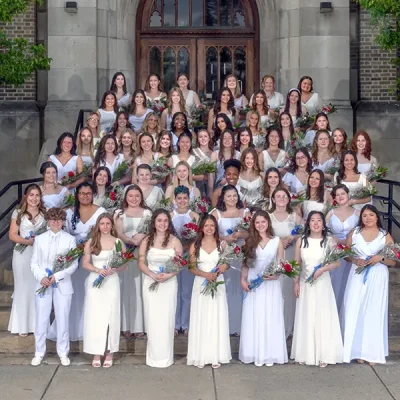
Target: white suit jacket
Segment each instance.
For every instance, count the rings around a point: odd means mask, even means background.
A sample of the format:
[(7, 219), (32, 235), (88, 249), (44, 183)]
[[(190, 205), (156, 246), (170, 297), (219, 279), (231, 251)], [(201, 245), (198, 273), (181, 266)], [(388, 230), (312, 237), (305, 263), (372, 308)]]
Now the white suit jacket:
[[(60, 255), (64, 255), (71, 249), (76, 248), (76, 242), (73, 236), (62, 230), (55, 234), (50, 230), (36, 237), (33, 248), (33, 253), (30, 265), (33, 275), (37, 281), (36, 290), (42, 287), (40, 283), (43, 278), (49, 276), (46, 272), (46, 268), (52, 270), (55, 257)], [(61, 294), (66, 295), (70, 295), (74, 293), (71, 278), (72, 273), (78, 268), (78, 260), (75, 260), (67, 269), (57, 272), (54, 274), (57, 285)], [(51, 291), (46, 291), (46, 294)]]

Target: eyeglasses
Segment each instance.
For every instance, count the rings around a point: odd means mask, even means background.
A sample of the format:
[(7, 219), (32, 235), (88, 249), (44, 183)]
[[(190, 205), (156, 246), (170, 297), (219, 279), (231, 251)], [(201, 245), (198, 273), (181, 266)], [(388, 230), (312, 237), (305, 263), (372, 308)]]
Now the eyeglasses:
[(282, 195), (284, 196), (275, 196), (276, 200), (284, 200), (288, 199), (288, 196), (286, 195)]
[(78, 195), (84, 197), (89, 197), (93, 195), (93, 193), (91, 192), (79, 192)]

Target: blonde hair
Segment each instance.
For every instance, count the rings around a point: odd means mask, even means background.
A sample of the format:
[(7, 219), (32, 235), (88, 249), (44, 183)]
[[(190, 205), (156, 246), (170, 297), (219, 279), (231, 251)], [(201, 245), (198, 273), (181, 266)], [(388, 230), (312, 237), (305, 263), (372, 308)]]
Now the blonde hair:
[[(100, 131), (100, 115), (98, 111), (91, 111), (89, 115), (86, 120), (86, 126), (91, 132), (93, 137), (97, 137), (95, 138), (99, 137)], [(98, 119), (97, 130), (93, 136), (93, 132), (91, 131), (89, 126), (88, 123), (89, 120), (92, 116), (96, 116)]]
[(180, 110), (182, 113), (186, 113), (186, 103), (182, 92), (180, 88), (178, 87), (174, 87), (169, 91), (167, 99), (167, 106), (168, 114), (172, 114), (172, 95), (175, 91), (176, 92), (179, 94), (180, 98), (179, 104)]
[(135, 158), (136, 148), (136, 135), (131, 129), (127, 128), (126, 128), (122, 134), (121, 132), (120, 142), (118, 147), (118, 151), (121, 153), (123, 153), (123, 149), (122, 138), (127, 132), (129, 134), (132, 140), (132, 143), (130, 149), (130, 156), (133, 158)]
[(92, 160), (93, 162), (94, 160), (94, 138), (92, 133), (88, 127), (83, 127), (79, 132), (76, 139), (77, 153), (77, 155), (82, 156), (82, 147), (81, 133), (85, 130), (89, 131), (89, 132), (91, 136), (91, 141), (89, 145), (89, 153)]
[(176, 172), (179, 166), (185, 166), (188, 170), (188, 181), (189, 185), (193, 186), (193, 181), (191, 168), (189, 164), (185, 161), (179, 161), (176, 166), (175, 169), (175, 173), (173, 179), (173, 187), (175, 188), (181, 184)]
[(157, 113), (153, 112), (151, 112), (146, 115), (146, 116), (142, 126), (142, 132), (148, 132), (148, 121), (151, 117), (155, 117), (157, 119), (157, 123), (156, 132), (157, 136), (160, 134), (161, 130), (161, 122), (160, 118)]
[(261, 130), (260, 126), (261, 120), (261, 118), (259, 112), (256, 110), (251, 110), (247, 113), (246, 118), (246, 127), (250, 128), (250, 120), (251, 116), (255, 114), (256, 115), (258, 116), (258, 122), (256, 128), (257, 132), (260, 132)]
[(223, 87), (228, 87), (227, 84), (228, 78), (229, 78), (233, 77), (236, 81), (236, 86), (235, 90), (233, 94), (234, 98), (239, 98), (242, 96), (242, 92), (241, 92), (238, 78), (233, 74), (230, 74), (226, 76)]

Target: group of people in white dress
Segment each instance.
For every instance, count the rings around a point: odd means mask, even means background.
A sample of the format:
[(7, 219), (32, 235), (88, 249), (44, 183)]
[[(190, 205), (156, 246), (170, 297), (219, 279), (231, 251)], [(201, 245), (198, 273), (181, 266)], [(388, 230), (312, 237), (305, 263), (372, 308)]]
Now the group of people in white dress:
[[(116, 73), (112, 81), (111, 91), (105, 93), (100, 109), (90, 114), (86, 125), (75, 137), (66, 131), (58, 140), (56, 150), (42, 166), (43, 184), (27, 186), (21, 204), (12, 216), (9, 236), (12, 241), (27, 248), (13, 253), (14, 292), (9, 331), (23, 336), (35, 332), (36, 352), (32, 365), (39, 365), (45, 354), (45, 338), (57, 340), (57, 351), (63, 365), (68, 365), (69, 341), (83, 340), (83, 351), (94, 355), (93, 365), (111, 367), (114, 353), (119, 350), (120, 333), (138, 338), (148, 334), (146, 363), (157, 368), (172, 365), (174, 337), (181, 332), (188, 337), (188, 364), (203, 367), (209, 363), (215, 368), (231, 360), (230, 335), (240, 336), (239, 359), (245, 363), (273, 365), (288, 362), (286, 339), (293, 334), (291, 357), (300, 363), (320, 366), (355, 359), (372, 363), (384, 362), (387, 354), (387, 307), (388, 279), (387, 268), (393, 262), (379, 258), (379, 251), (393, 239), (383, 229), (370, 197), (353, 199), (351, 193), (369, 185), (367, 176), (378, 163), (371, 153), (371, 139), (365, 131), (357, 132), (348, 146), (346, 133), (341, 127), (331, 131), (328, 115), (322, 112), (316, 114), (314, 125), (305, 133), (304, 146), (296, 147), (296, 120), (321, 108), (322, 101), (313, 90), (312, 78), (303, 76), (297, 88), (289, 91), (285, 106), (272, 76), (264, 77), (260, 88), (248, 101), (240, 91), (236, 77), (228, 76), (208, 117), (207, 127), (194, 132), (189, 125), (200, 102), (199, 96), (188, 88), (189, 80), (184, 74), (177, 77), (177, 86), (165, 95), (159, 78), (153, 74), (148, 78), (145, 90), (136, 90), (132, 96), (127, 92), (123, 73)], [(269, 262), (279, 258), (296, 260), (303, 266), (300, 276), (294, 280), (284, 276), (270, 276), (258, 288), (249, 291), (249, 284)], [(315, 285), (306, 284), (305, 279), (321, 261), (333, 242), (353, 245), (358, 257), (318, 269)], [(50, 278), (45, 274), (57, 252), (74, 246), (84, 248), (84, 256), (64, 273)], [(117, 241), (134, 248), (135, 259), (119, 271), (104, 268)], [(195, 267), (176, 273), (160, 273), (160, 267), (176, 255), (183, 255)], [(222, 250), (232, 242), (244, 249), (245, 260), (218, 265)], [(181, 242), (182, 226), (193, 221), (200, 226), (198, 237), (191, 243)], [(124, 187), (122, 204), (110, 213), (105, 201), (118, 186)], [(170, 175), (162, 179), (153, 179), (153, 163), (162, 158), (171, 169)], [(192, 201), (207, 196), (214, 209), (202, 216), (193, 211)], [(191, 167), (199, 161), (215, 163), (216, 172), (193, 176)], [(214, 297), (203, 295), (205, 281), (224, 280)], [(366, 281), (353, 271), (360, 265), (373, 265)], [(233, 126), (244, 108), (250, 109), (236, 135)], [(74, 205), (65, 211), (59, 210), (68, 194), (74, 194)], [(81, 172), (90, 167), (91, 174), (65, 184), (61, 182)], [(125, 175), (112, 179), (124, 160), (131, 166)], [(237, 229), (243, 220), (252, 216), (249, 231)], [(44, 235), (34, 235), (46, 218), (49, 229)], [(158, 207), (164, 198), (171, 201), (173, 212)], [(294, 208), (291, 199), (303, 193), (305, 200)], [(105, 279), (100, 289), (91, 285), (99, 274)], [(140, 228), (145, 219), (151, 219), (148, 234)], [(305, 223), (304, 234), (296, 234), (293, 228)], [(56, 317), (50, 326), (50, 313), (53, 300)], [(35, 293), (42, 286), (48, 287), (43, 297)], [(153, 281), (159, 283), (155, 291), (148, 290)], [(333, 164), (339, 167), (335, 174), (329, 173)], [(165, 103), (167, 107), (160, 113), (157, 107)]]

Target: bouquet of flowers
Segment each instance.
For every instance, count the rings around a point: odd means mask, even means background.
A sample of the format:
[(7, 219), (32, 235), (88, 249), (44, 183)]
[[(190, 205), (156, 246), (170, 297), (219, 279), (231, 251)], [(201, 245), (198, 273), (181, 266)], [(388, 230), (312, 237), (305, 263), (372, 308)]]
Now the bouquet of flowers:
[(165, 109), (167, 104), (167, 100), (164, 96), (160, 99), (152, 100), (148, 98), (147, 99), (147, 108), (149, 108), (151, 109), (158, 114), (159, 114), (160, 116)]
[(335, 158), (334, 163), (330, 167), (325, 170), (325, 174), (328, 174), (333, 176), (337, 172), (338, 172), (340, 165), (340, 160), (337, 158)]
[[(58, 255), (54, 261), (52, 269), (46, 268), (47, 277), (50, 278), (56, 273), (64, 270), (71, 266), (71, 265), (75, 260), (80, 258), (83, 254), (83, 250), (76, 247), (71, 249), (64, 255)], [(43, 286), (35, 292), (43, 297), (47, 288)], [(57, 284), (53, 283), (52, 287), (55, 288)]]
[[(118, 268), (124, 265), (134, 259), (133, 250), (134, 249), (130, 249), (125, 252), (122, 251), (122, 241), (116, 240), (113, 252), (107, 264), (107, 266), (103, 266), (103, 269), (107, 269), (107, 267), (114, 269)], [(93, 283), (93, 287), (100, 288), (105, 278), (100, 274)]]
[(355, 254), (351, 247), (345, 246), (341, 244), (337, 244), (327, 251), (322, 263), (316, 266), (311, 274), (306, 280), (307, 283), (311, 284), (311, 285), (315, 283), (314, 279), (314, 275), (316, 271), (324, 266), (335, 262), (341, 259), (353, 256)]
[[(208, 281), (206, 278), (202, 284), (203, 287), (204, 285), (204, 289), (202, 289), (201, 294), (206, 295), (211, 295), (212, 298), (214, 298), (217, 292), (219, 284), (220, 285), (222, 285), (226, 283), (223, 281), (216, 281), (218, 280), (212, 281)], [(218, 263), (218, 265), (211, 270), (210, 273), (215, 273), (219, 274), (219, 266), (223, 264), (222, 263)]]
[(90, 176), (92, 171), (92, 165), (90, 164), (84, 164), (83, 169), (81, 173), (76, 173), (72, 171), (69, 171), (66, 176), (63, 177), (59, 183), (62, 186), (66, 186), (75, 182), (80, 179), (84, 177)]
[(66, 208), (70, 208), (74, 206), (75, 204), (75, 199), (74, 195), (70, 194), (67, 194), (63, 199), (59, 207), (63, 209)]
[[(38, 227), (35, 231), (30, 231), (28, 236), (27, 236), (23, 238), (27, 240), (33, 238), (35, 238), (34, 237), (46, 232), (48, 230), (47, 223), (48, 222), (44, 222), (43, 224)], [(19, 243), (14, 246), (14, 250), (22, 254), (28, 246), (28, 245), (23, 244)]]
[(296, 194), (298, 195), (292, 193), (291, 195), (290, 204), (291, 202), (291, 207), (295, 207), (299, 204), (305, 201), (306, 199), (305, 195), (304, 193), (300, 194)]
[(325, 215), (326, 216), (330, 210), (334, 209), (339, 207), (338, 202), (337, 204), (336, 200), (332, 200), (334, 201), (331, 203), (325, 203), (325, 205), (323, 211), (323, 212)]
[(364, 199), (376, 194), (377, 194), (377, 190), (373, 185), (369, 184), (368, 186), (360, 188), (350, 192), (350, 198), (353, 199)]
[(301, 235), (304, 231), (304, 226), (302, 225), (298, 224), (292, 229), (291, 234), (292, 236)]
[(312, 124), (314, 122), (313, 117), (309, 114), (308, 113), (304, 115), (297, 119), (296, 124), (296, 128), (300, 129), (301, 130), (305, 130), (309, 128)]
[(113, 213), (116, 209), (120, 207), (123, 198), (123, 194), (124, 192), (122, 186), (117, 186), (113, 189), (115, 190), (107, 191), (106, 190), (105, 196), (101, 204), (101, 207), (105, 208), (109, 213)]
[(214, 162), (209, 162), (205, 160), (201, 160), (194, 163), (191, 168), (193, 176), (198, 175), (202, 175), (216, 172), (216, 163)]
[[(188, 261), (180, 256), (175, 256), (166, 262), (165, 266), (159, 267), (159, 271), (155, 272), (158, 274), (163, 273), (167, 274), (170, 273), (179, 272), (184, 268), (188, 266)], [(149, 291), (154, 291), (158, 288), (159, 282), (155, 281), (155, 282), (151, 283), (149, 287)]]
[(247, 105), (248, 106), (243, 107), (239, 109), (239, 114), (242, 115), (247, 115), (248, 112), (252, 110), (252, 108), (251, 107)]
[(327, 115), (337, 112), (337, 110), (336, 106), (331, 103), (330, 103), (327, 105), (323, 106), (321, 112), (323, 112)]
[(210, 203), (208, 199), (205, 197), (201, 198), (194, 198), (196, 199), (190, 201), (189, 204), (189, 209), (199, 214), (206, 214), (212, 210), (213, 208)]
[(381, 256), (390, 260), (399, 261), (400, 259), (400, 244), (398, 243), (392, 243), (394, 244), (389, 244), (384, 246), (384, 247), (380, 253)]
[(111, 132), (111, 127), (107, 127), (109, 128), (106, 128), (103, 130), (99, 132), (99, 136), (101, 140), (103, 137)]
[(242, 125), (242, 122), (236, 122), (238, 123), (233, 124), (233, 126), (235, 130), (239, 129)]
[(181, 232), (181, 238), (183, 243), (186, 244), (191, 242), (197, 238), (199, 232), (199, 228), (195, 221), (193, 221), (183, 225)]
[(301, 131), (296, 131), (292, 138), (288, 141), (286, 143), (285, 150), (288, 154), (289, 158), (289, 162), (292, 157), (294, 157), (295, 152), (298, 148), (305, 147), (307, 148), (307, 145), (305, 143), (305, 133)]
[(132, 167), (132, 163), (130, 160), (129, 162), (124, 160), (117, 168), (114, 172), (112, 176), (112, 182), (115, 182), (120, 180), (123, 178), (131, 171)]
[(199, 105), (192, 105), (191, 109), (189, 114), (194, 125), (195, 127), (197, 123), (197, 126), (202, 125), (201, 121), (208, 111), (208, 106), (206, 102), (202, 101)]
[(235, 232), (240, 231), (238, 230), (244, 231), (242, 230), (248, 231), (249, 229), (252, 218), (251, 216), (247, 216), (247, 217), (242, 218), (240, 223), (238, 224), (234, 230), (230, 229), (227, 229), (227, 233), (228, 235), (232, 235)]
[(156, 160), (154, 160), (151, 166), (152, 178), (153, 179), (160, 180), (164, 180), (172, 171), (170, 167), (168, 166), (166, 158), (162, 157), (161, 157)]
[(163, 196), (161, 200), (158, 202), (154, 208), (154, 210), (158, 209), (160, 208), (165, 210), (168, 212), (172, 212), (174, 208), (174, 207), (170, 199), (171, 198), (166, 198)]
[(249, 189), (247, 189), (241, 188), (241, 192), (243, 195), (243, 200), (246, 204), (248, 206), (254, 206), (260, 203), (261, 200), (263, 200), (262, 187), (259, 188)]
[(387, 177), (386, 176), (388, 172), (388, 168), (381, 166), (373, 166), (370, 172), (367, 176), (369, 182), (377, 181), (385, 177)]
[(141, 234), (149, 234), (150, 223), (151, 221), (151, 216), (146, 216), (148, 217), (143, 217), (140, 222), (136, 231), (136, 233)]

